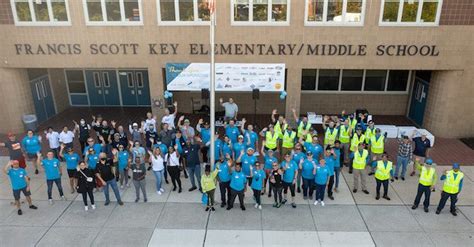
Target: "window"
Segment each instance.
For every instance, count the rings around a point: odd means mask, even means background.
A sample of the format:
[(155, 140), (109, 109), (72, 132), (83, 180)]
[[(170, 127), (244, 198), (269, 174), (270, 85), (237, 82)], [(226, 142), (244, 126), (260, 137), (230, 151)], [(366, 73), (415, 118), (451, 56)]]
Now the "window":
[(86, 20), (87, 25), (141, 25), (143, 24), (141, 8), (141, 0), (83, 0), (84, 5), (84, 9)]
[(358, 70), (320, 69), (302, 69), (301, 88), (302, 91), (316, 91), (322, 93), (340, 92), (355, 93), (387, 93), (398, 94), (402, 93), (407, 94), (411, 71), (405, 70)]
[(68, 17), (68, 4), (66, 0), (11, 0), (12, 10), (14, 14), (14, 18), (16, 25), (23, 25), (27, 26), (36, 25), (70, 25)]
[(133, 77), (133, 73), (129, 72), (127, 74), (127, 84), (129, 88), (133, 88), (135, 87), (134, 84)]
[(110, 87), (109, 74), (108, 72), (103, 72), (102, 74), (103, 82), (103, 86), (107, 88), (109, 88)]
[(206, 0), (158, 0), (158, 20), (160, 24), (165, 25), (209, 25), (210, 17), (210, 13), (208, 8), (208, 4)]
[(143, 78), (143, 74), (141, 72), (137, 72), (136, 75), (136, 80), (137, 86), (138, 88), (142, 88), (144, 87)]
[(231, 21), (233, 25), (289, 25), (289, 16), (290, 0), (231, 0), (231, 7), (232, 21)]
[(439, 21), (439, 17), (441, 12), (442, 0), (384, 0), (382, 3), (381, 8), (380, 25), (393, 25), (416, 26), (424, 25), (427, 26), (434, 26), (438, 25)]
[(81, 70), (67, 70), (66, 73), (67, 84), (68, 90), (70, 94), (84, 94), (86, 93), (86, 89), (85, 84), (83, 71)]
[(362, 26), (364, 22), (365, 8), (366, 0), (304, 0), (307, 1), (305, 8), (305, 25), (337, 25)]

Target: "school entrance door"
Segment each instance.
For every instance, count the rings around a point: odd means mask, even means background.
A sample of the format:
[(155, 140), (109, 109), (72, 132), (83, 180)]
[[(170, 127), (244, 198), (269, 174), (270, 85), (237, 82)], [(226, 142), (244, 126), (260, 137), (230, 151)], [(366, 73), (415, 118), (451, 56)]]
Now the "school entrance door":
[(423, 122), (425, 109), (428, 95), (429, 83), (431, 73), (430, 71), (428, 77), (426, 72), (418, 72), (417, 70), (414, 81), (414, 85), (411, 98), (411, 102), (409, 114), (409, 118), (413, 120), (417, 125), (422, 126)]

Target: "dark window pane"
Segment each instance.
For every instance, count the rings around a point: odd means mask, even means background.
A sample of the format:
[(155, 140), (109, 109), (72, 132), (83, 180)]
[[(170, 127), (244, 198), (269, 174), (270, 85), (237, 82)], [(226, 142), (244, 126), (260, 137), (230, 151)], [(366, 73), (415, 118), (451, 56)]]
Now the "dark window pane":
[(174, 0), (160, 0), (160, 8), (161, 20), (164, 21), (174, 21), (176, 20), (175, 15), (175, 7)]
[(36, 21), (49, 21), (49, 14), (46, 0), (41, 0), (43, 1), (36, 1), (33, 3), (35, 15), (36, 17)]
[(336, 90), (337, 92), (339, 85), (339, 78), (340, 70), (319, 70), (318, 90), (328, 90), (332, 91)]
[(68, 82), (69, 93), (86, 93), (85, 83)]
[(70, 82), (72, 81), (77, 82), (82, 82), (84, 81), (83, 72), (82, 70), (70, 70), (66, 71), (67, 80)]
[(249, 21), (249, 0), (236, 0), (234, 6), (234, 21)]
[(124, 0), (124, 6), (125, 16), (125, 20), (130, 21), (140, 21), (140, 9), (139, 5), (138, 0)]
[(424, 70), (426, 71), (416, 71), (416, 77), (420, 78), (428, 82), (430, 82), (431, 78), (431, 75), (432, 71)]
[(182, 21), (194, 21), (194, 5), (192, 0), (179, 0), (179, 20)]
[(106, 5), (106, 9), (107, 19), (109, 21), (121, 21), (121, 20), (120, 1), (116, 0), (106, 0), (105, 5)]
[(17, 14), (18, 21), (32, 21), (30, 9), (29, 4), (27, 0), (18, 0), (16, 1), (15, 2), (15, 6)]
[(51, 3), (53, 14), (53, 20), (56, 21), (68, 21), (67, 11), (66, 8), (65, 1), (63, 0), (52, 0)]
[(87, 3), (87, 8), (89, 19), (89, 21), (103, 21), (102, 10), (102, 8), (100, 0), (88, 0)]
[(361, 91), (362, 87), (363, 74), (363, 70), (343, 70), (343, 74), (342, 81), (341, 90), (346, 91)]
[(315, 90), (316, 86), (316, 70), (314, 69), (304, 69), (303, 68), (302, 73), (301, 90)]
[(385, 70), (367, 70), (366, 73), (364, 89), (366, 91), (384, 91), (385, 89), (385, 84), (387, 71)]
[(387, 91), (406, 91), (408, 80), (409, 71), (405, 70), (392, 70), (390, 71), (389, 72), (389, 76), (388, 80)]

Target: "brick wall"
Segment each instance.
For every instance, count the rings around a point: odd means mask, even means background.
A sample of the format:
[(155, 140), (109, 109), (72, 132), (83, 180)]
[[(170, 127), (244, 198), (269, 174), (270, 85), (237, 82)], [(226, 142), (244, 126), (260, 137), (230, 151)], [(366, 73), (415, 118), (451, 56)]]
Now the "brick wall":
[(444, 0), (440, 20), (440, 25), (474, 25), (474, 0)]
[(13, 24), (14, 22), (12, 11), (10, 3), (10, 0), (0, 0), (0, 24)]

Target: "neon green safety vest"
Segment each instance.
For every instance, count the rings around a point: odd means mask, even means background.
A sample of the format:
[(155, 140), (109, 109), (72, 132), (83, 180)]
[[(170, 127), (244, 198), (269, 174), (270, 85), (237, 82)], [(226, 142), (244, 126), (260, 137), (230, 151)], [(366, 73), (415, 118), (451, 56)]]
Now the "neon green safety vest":
[(334, 128), (333, 129), (332, 134), (330, 128), (327, 128), (325, 133), (324, 144), (325, 145), (334, 145), (334, 143), (337, 137), (338, 129)]
[(312, 135), (308, 133), (306, 136), (305, 142), (308, 143), (312, 143), (312, 140), (313, 136)]
[(298, 126), (297, 132), (298, 130), (297, 137), (300, 138), (302, 136), (304, 131), (309, 131), (311, 127), (311, 125), (308, 121), (306, 124), (306, 125), (305, 127), (303, 121), (302, 120)]
[(283, 129), (282, 130), (281, 125), (279, 121), (277, 121), (274, 127), (274, 132), (278, 134), (279, 138), (282, 138), (283, 136), (283, 132), (281, 132), (286, 130), (288, 125), (286, 124), (283, 125)]
[(349, 131), (350, 127), (345, 127), (347, 126), (344, 125), (340, 126), (340, 132), (339, 139), (341, 143), (345, 144), (350, 142), (350, 138)]
[(283, 138), (282, 147), (287, 148), (292, 148), (294, 147), (294, 143), (296, 136), (296, 132), (294, 131), (292, 131), (290, 135), (288, 132), (289, 131), (285, 131)]
[(365, 169), (366, 164), (368, 155), (368, 151), (364, 149), (362, 153), (362, 155), (360, 155), (360, 153), (358, 150), (354, 152), (353, 167), (353, 169), (361, 170)]
[(433, 168), (428, 169), (423, 166), (421, 169), (421, 175), (420, 173), (419, 183), (425, 186), (432, 186), (433, 184), (433, 178), (435, 174), (435, 169)]
[(363, 142), (364, 142), (365, 138), (365, 135), (363, 134), (362, 133), (360, 137), (359, 138), (357, 134), (355, 134), (352, 138), (351, 143), (350, 150), (353, 152), (357, 151), (358, 147), (359, 144)]
[(276, 132), (272, 135), (273, 134), (269, 131), (266, 132), (265, 146), (269, 149), (275, 149), (277, 147), (278, 133)]
[(380, 161), (377, 161), (377, 168), (375, 174), (375, 178), (376, 178), (380, 180), (385, 180), (390, 179), (390, 171), (391, 171), (393, 166), (391, 161), (387, 161), (387, 165), (385, 166), (384, 162), (382, 160), (378, 160)]
[(367, 137), (365, 141), (366, 141), (367, 145), (371, 139), (371, 137), (375, 135), (375, 128), (372, 129), (368, 128), (367, 128), (365, 132), (366, 137)]
[(445, 181), (443, 187), (443, 191), (450, 194), (455, 194), (459, 192), (459, 187), (461, 179), (465, 176), (464, 175), (462, 172), (458, 172), (455, 180), (454, 176), (454, 172), (455, 171), (451, 170), (447, 172)]
[(377, 140), (376, 136), (375, 135), (371, 137), (371, 143), (370, 141), (371, 147), (371, 152), (375, 154), (383, 154), (384, 150), (384, 136), (381, 135)]
[(350, 126), (353, 128), (351, 129), (355, 129), (357, 125), (357, 121), (355, 117), (354, 119), (350, 120), (349, 118)]

